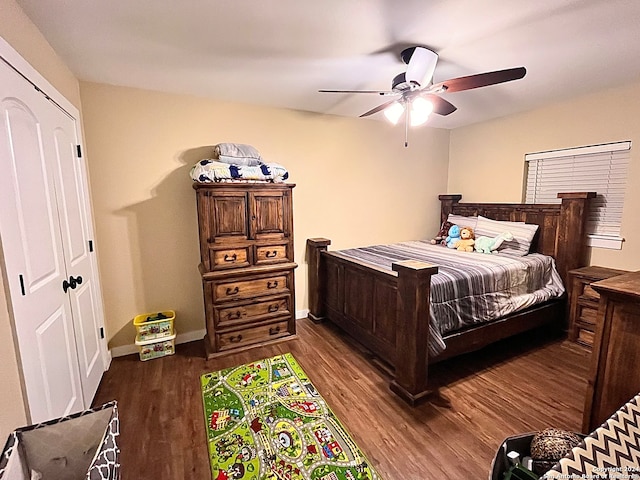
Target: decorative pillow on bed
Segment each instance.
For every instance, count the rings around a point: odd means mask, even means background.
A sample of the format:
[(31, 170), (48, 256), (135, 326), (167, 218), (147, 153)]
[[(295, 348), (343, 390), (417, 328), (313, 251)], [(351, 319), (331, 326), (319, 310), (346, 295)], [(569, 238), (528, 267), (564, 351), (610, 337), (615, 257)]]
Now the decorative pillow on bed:
[(478, 217), (474, 216), (470, 216), (470, 217), (452, 214), (449, 214), (447, 220), (447, 221), (460, 227), (470, 227), (475, 230), (477, 222)]
[(216, 145), (214, 148), (214, 156), (220, 162), (228, 164), (246, 166), (257, 166), (263, 163), (260, 153), (251, 145), (231, 143), (222, 143)]
[(498, 250), (499, 252), (516, 256), (524, 256), (528, 254), (531, 246), (532, 241), (538, 228), (538, 225), (519, 222), (499, 221), (486, 218), (482, 216), (478, 216), (475, 232), (476, 237), (485, 236), (493, 238), (502, 233), (509, 231), (514, 236), (513, 240), (504, 242)]

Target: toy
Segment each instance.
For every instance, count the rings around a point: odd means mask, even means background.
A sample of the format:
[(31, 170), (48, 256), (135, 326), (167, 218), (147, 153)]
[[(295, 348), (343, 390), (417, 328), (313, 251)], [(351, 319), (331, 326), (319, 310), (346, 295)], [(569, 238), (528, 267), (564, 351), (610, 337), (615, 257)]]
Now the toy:
[(475, 250), (482, 253), (497, 253), (497, 249), (501, 246), (504, 241), (508, 241), (513, 240), (513, 235), (509, 232), (504, 232), (493, 238), (484, 236), (481, 236), (475, 239)]
[(460, 239), (454, 243), (454, 248), (460, 251), (473, 252), (475, 240), (474, 239), (474, 230), (470, 227), (464, 227), (460, 229)]
[(448, 221), (444, 221), (441, 226), (440, 230), (434, 238), (429, 241), (432, 244), (447, 245), (445, 240), (450, 228), (454, 224)]
[(460, 238), (460, 227), (456, 225), (452, 225), (448, 231), (448, 235), (445, 240), (446, 246), (449, 248), (455, 248), (455, 244)]

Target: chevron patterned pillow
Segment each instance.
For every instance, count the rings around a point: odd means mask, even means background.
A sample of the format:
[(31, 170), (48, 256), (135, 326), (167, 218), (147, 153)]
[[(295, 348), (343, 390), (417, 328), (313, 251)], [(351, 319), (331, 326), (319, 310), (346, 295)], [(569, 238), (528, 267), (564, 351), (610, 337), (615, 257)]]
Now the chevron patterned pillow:
[(621, 408), (601, 426), (584, 439), (580, 445), (574, 448), (549, 471), (540, 479), (595, 478), (616, 478), (635, 479), (640, 477), (640, 393)]

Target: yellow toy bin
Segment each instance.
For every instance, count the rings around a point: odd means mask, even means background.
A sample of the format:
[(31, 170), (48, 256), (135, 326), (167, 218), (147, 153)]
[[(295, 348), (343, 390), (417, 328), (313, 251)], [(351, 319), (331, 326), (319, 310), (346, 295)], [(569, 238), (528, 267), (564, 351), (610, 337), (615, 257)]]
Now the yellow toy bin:
[(175, 312), (171, 310), (149, 313), (138, 315), (134, 318), (133, 323), (137, 331), (137, 336), (136, 340), (145, 341), (170, 336), (174, 334), (174, 326)]
[(175, 345), (176, 331), (171, 336), (144, 341), (140, 340), (137, 336), (135, 342), (139, 349), (140, 360), (144, 361), (165, 356), (172, 355), (175, 353)]

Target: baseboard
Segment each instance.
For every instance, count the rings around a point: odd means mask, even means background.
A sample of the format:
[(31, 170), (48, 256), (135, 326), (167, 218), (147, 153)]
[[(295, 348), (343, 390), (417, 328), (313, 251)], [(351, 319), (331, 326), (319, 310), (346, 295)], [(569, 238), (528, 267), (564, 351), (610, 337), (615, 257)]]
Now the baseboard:
[[(175, 344), (181, 344), (186, 343), (204, 338), (206, 332), (204, 328), (200, 330), (198, 330), (182, 333), (178, 333), (175, 340)], [(125, 345), (114, 347), (109, 351), (112, 357), (114, 358), (138, 353), (138, 348), (134, 343), (129, 345)], [(296, 320), (300, 319), (307, 318), (309, 311), (308, 309), (305, 309), (296, 311)]]

